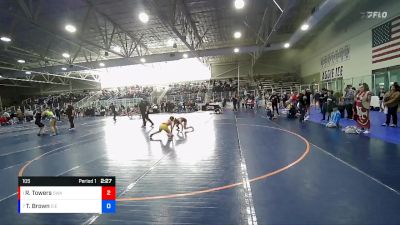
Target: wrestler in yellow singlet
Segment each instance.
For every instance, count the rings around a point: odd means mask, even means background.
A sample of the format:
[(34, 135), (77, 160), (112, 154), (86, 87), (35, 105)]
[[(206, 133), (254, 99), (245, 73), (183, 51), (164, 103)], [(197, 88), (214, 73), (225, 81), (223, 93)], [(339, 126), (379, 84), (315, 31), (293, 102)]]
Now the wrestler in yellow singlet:
[[(172, 115), (168, 120), (168, 121), (161, 123), (160, 127), (159, 125), (159, 130), (155, 132), (150, 135), (150, 139), (151, 139), (153, 135), (161, 132), (164, 131), (167, 133), (168, 137), (168, 138), (172, 138), (172, 136), (173, 136), (171, 131), (172, 131), (173, 124), (174, 118)], [(171, 129), (169, 128), (170, 126), (171, 128)]]
[(51, 136), (57, 135), (58, 133), (56, 125), (56, 118), (52, 111), (48, 109), (47, 108), (44, 112), (43, 110), (42, 117), (46, 117), (49, 118), (50, 122), (49, 120), (50, 129), (51, 127), (52, 132)]

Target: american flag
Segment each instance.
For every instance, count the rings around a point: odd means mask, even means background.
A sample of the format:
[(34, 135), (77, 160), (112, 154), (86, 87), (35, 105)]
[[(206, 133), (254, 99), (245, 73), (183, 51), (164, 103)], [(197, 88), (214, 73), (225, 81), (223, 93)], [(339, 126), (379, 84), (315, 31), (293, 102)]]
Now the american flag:
[(373, 29), (372, 30), (372, 63), (377, 63), (398, 58), (400, 57), (400, 16), (399, 16), (386, 23), (383, 24)]

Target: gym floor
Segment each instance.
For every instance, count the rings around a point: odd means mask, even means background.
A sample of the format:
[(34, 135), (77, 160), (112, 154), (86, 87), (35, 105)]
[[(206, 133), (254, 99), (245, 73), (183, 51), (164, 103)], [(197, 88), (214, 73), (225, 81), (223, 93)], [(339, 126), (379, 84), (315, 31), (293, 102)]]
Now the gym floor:
[[(337, 129), (328, 129), (317, 123), (309, 122), (303, 124), (282, 117), (273, 121), (266, 120), (264, 112), (244, 110), (237, 113), (227, 111), (221, 115), (202, 112), (179, 115), (187, 118), (189, 125), (194, 127), (195, 131), (179, 134), (175, 131), (173, 141), (168, 141), (165, 133), (155, 135), (152, 142), (147, 136), (158, 128), (159, 124), (168, 118), (169, 114), (149, 115), (157, 126), (141, 129), (141, 120), (120, 117), (115, 124), (111, 118), (80, 118), (76, 120), (77, 130), (68, 133), (66, 121), (59, 125), (60, 135), (54, 137), (46, 136), (38, 137), (33, 123), (16, 128), (1, 128), (0, 144), (0, 224), (400, 224), (400, 146), (384, 140), (361, 135), (348, 135)], [(86, 214), (17, 214), (17, 175), (36, 176), (117, 176), (117, 213), (100, 215)]]

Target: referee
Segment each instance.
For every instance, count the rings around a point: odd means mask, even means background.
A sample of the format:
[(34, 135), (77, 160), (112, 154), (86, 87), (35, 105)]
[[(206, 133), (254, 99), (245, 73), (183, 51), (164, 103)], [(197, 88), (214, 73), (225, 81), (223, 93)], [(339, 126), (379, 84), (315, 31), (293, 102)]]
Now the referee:
[(73, 131), (75, 127), (74, 126), (74, 114), (75, 114), (73, 106), (71, 104), (67, 106), (66, 113), (67, 116), (70, 124), (70, 129), (69, 127), (70, 132), (72, 129)]
[(150, 106), (148, 102), (143, 100), (141, 100), (141, 102), (139, 104), (139, 108), (143, 122), (142, 128), (146, 127), (146, 121), (149, 121), (151, 124), (152, 127), (154, 124), (149, 118), (149, 112)]

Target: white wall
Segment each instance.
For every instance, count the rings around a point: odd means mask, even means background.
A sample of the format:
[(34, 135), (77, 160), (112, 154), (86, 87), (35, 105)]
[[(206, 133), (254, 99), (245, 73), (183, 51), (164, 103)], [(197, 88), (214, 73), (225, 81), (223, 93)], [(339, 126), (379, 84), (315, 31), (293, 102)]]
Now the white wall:
[[(319, 72), (321, 77), (322, 72), (327, 70), (332, 69), (343, 66), (343, 71), (342, 76), (345, 81), (353, 78), (355, 84), (362, 81), (366, 82), (370, 84), (369, 79), (365, 80), (367, 76), (370, 76), (372, 71), (372, 64), (371, 59), (372, 55), (371, 50), (371, 35), (370, 31), (366, 31), (349, 40), (345, 41), (341, 44), (319, 54), (313, 57), (309, 57), (307, 61), (301, 63), (301, 76), (311, 75)], [(321, 68), (321, 58), (331, 52), (346, 45), (350, 46), (350, 58), (346, 61), (331, 65), (325, 68)]]
[(343, 66), (343, 75), (344, 83), (348, 83), (350, 79), (353, 79), (353, 83), (357, 84), (362, 81), (371, 84), (371, 79), (372, 71), (379, 68), (383, 68), (398, 65), (400, 64), (400, 59), (396, 59), (376, 64), (372, 64), (372, 33), (371, 29), (399, 15), (400, 15), (400, 1), (386, 1), (387, 4), (383, 4), (377, 8), (372, 9), (378, 11), (387, 11), (389, 15), (387, 19), (373, 19), (361, 18), (360, 12), (362, 9), (357, 7), (349, 13), (358, 13), (358, 15), (342, 15), (323, 27), (318, 29), (318, 35), (311, 40), (302, 52), (299, 57), (301, 76), (304, 77), (317, 73), (321, 73), (327, 69), (321, 68), (321, 58), (331, 52), (346, 45), (350, 47), (350, 56), (349, 60), (327, 67), (334, 68)]

